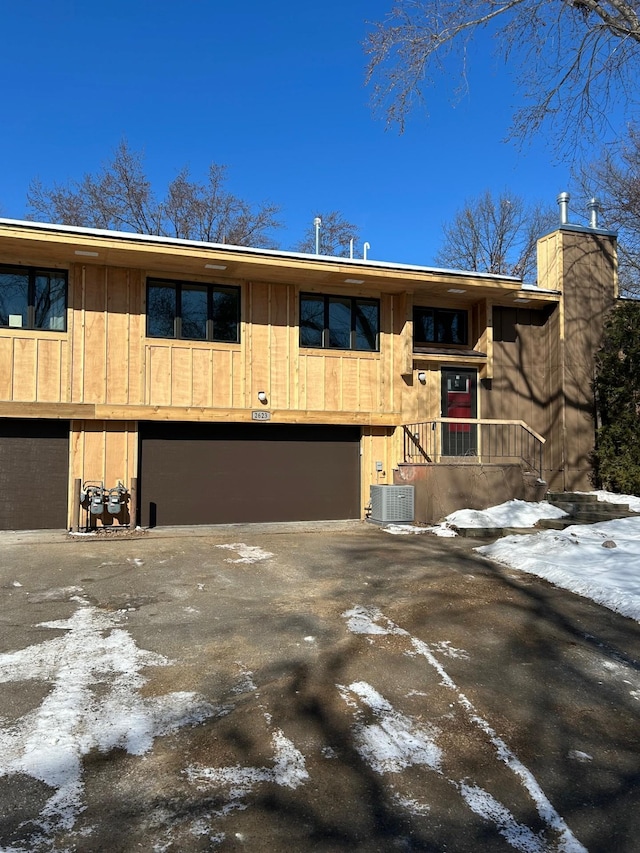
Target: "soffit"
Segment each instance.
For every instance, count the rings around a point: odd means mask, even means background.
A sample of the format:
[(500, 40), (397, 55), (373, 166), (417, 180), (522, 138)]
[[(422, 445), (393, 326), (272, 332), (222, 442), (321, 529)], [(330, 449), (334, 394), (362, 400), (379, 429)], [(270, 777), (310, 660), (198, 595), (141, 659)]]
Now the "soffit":
[[(436, 299), (467, 307), (484, 298), (496, 304), (510, 305), (517, 303), (534, 308), (559, 301), (558, 293), (525, 288), (516, 280), (494, 276), (477, 276), (471, 273), (387, 264), (378, 266), (373, 263), (320, 258), (316, 256), (283, 255), (242, 249), (176, 241), (168, 244), (139, 237), (109, 236), (108, 232), (85, 234), (79, 229), (60, 232), (54, 225), (50, 231), (41, 225), (31, 230), (28, 223), (7, 223), (0, 223), (0, 263), (37, 264), (68, 267), (73, 264), (104, 265), (137, 269), (159, 276), (191, 278), (224, 282), (251, 281), (299, 285), (303, 289), (327, 289), (356, 294), (373, 290), (388, 293), (413, 292), (415, 300)], [(206, 265), (221, 266), (225, 269), (210, 269)]]

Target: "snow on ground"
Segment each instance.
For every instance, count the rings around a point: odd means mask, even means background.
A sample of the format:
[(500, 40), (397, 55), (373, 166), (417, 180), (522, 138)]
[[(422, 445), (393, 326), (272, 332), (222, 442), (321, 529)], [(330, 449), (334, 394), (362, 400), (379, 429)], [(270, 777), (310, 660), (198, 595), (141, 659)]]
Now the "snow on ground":
[(545, 579), (556, 585), (588, 598), (625, 616), (640, 621), (640, 518), (633, 517), (589, 525), (573, 525), (562, 531), (541, 531), (535, 534), (507, 536), (490, 545), (478, 547), (477, 552), (498, 562)]
[(560, 518), (568, 514), (555, 506), (547, 502), (528, 502), (521, 500), (512, 500), (485, 510), (462, 509), (454, 512), (446, 517), (446, 522), (450, 525), (462, 528), (485, 528), (516, 527), (523, 528), (534, 527), (537, 521), (543, 518)]
[(545, 518), (560, 518), (566, 515), (564, 511), (547, 502), (528, 502), (520, 500), (512, 500), (484, 510), (461, 509), (450, 514), (438, 525), (423, 527), (407, 524), (391, 524), (384, 527), (385, 532), (395, 535), (403, 535), (428, 533), (442, 537), (451, 537), (457, 535), (453, 528), (500, 528), (504, 527), (533, 528), (538, 520)]
[(236, 552), (239, 556), (237, 559), (229, 558), (224, 562), (239, 564), (250, 564), (270, 559), (274, 556), (271, 552), (265, 551), (257, 546), (252, 546), (241, 543), (231, 543), (233, 544), (215, 545), (216, 548), (224, 549)]
[(152, 747), (154, 738), (171, 733), (186, 725), (198, 723), (219, 712), (195, 693), (177, 692), (157, 697), (142, 698), (139, 691), (146, 681), (140, 671), (146, 666), (167, 666), (171, 663), (161, 655), (138, 648), (129, 633), (118, 627), (119, 615), (101, 611), (75, 595), (79, 607), (69, 619), (41, 623), (40, 627), (63, 631), (64, 635), (13, 652), (0, 654), (0, 683), (36, 680), (51, 683), (51, 688), (40, 706), (9, 725), (0, 728), (0, 777), (24, 773), (55, 789), (41, 814), (39, 824), (44, 839), (58, 828), (71, 829), (84, 806), (83, 756), (95, 749), (105, 753), (119, 747), (134, 755), (142, 755)]
[[(467, 777), (460, 779), (447, 777), (443, 769), (445, 753), (438, 743), (440, 730), (399, 712), (369, 684), (362, 682), (337, 686), (345, 702), (356, 711), (355, 740), (358, 751), (374, 772), (384, 775), (401, 773), (407, 767), (423, 767), (443, 778), (454, 788), (472, 811), (491, 823), (513, 848), (521, 853), (587, 853), (584, 848), (555, 809), (532, 773), (520, 760), (453, 680), (437, 657), (438, 648), (413, 636), (374, 607), (357, 606), (343, 614), (351, 633), (368, 635), (373, 643), (384, 642), (385, 635), (392, 635), (405, 641), (405, 655), (421, 658), (437, 673), (440, 687), (448, 692), (452, 701), (489, 743), (493, 752), (494, 765), (488, 773), (492, 777), (505, 772), (515, 778), (535, 806), (546, 830), (540, 833), (519, 822), (508, 806), (500, 802), (488, 791)], [(418, 781), (418, 789), (403, 799), (406, 805), (415, 804), (423, 809), (429, 804), (420, 801), (429, 784)]]
[(310, 778), (306, 768), (304, 756), (284, 734), (280, 729), (272, 734), (273, 759), (273, 767), (247, 767), (239, 765), (219, 768), (196, 765), (190, 765), (185, 771), (188, 778), (201, 791), (212, 787), (227, 789), (228, 803), (222, 808), (222, 814), (227, 814), (234, 809), (246, 809), (245, 799), (260, 783), (273, 783), (294, 789), (305, 783)]

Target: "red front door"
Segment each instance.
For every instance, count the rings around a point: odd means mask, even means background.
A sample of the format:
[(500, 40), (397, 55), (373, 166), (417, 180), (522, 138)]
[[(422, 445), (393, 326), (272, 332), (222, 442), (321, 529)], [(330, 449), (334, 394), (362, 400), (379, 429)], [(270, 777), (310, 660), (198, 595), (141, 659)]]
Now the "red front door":
[[(477, 418), (477, 372), (473, 370), (460, 370), (442, 369), (442, 417), (459, 419), (461, 421)], [(446, 423), (442, 425), (442, 455), (448, 456), (477, 455), (477, 424), (459, 422), (457, 423)]]

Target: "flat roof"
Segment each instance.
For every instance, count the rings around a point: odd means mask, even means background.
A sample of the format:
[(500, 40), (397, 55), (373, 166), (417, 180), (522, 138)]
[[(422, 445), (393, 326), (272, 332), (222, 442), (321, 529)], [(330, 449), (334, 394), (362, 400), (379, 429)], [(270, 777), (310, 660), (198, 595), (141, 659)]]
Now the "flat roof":
[(522, 282), (521, 277), (500, 274), (382, 261), (377, 260), (296, 252), (278, 249), (270, 249), (169, 237), (161, 235), (151, 235), (134, 232), (127, 232), (25, 220), (0, 218), (0, 225), (84, 236), (89, 236), (135, 242), (169, 246), (210, 249), (219, 252), (238, 252), (259, 256), (287, 259), (305, 260), (311, 264), (315, 261), (380, 269), (436, 273), (470, 276), (481, 278), (511, 281), (516, 284)]
[(215, 277), (216, 281), (246, 280), (296, 285), (311, 289), (348, 287), (356, 295), (370, 287), (391, 293), (412, 292), (418, 297), (454, 300), (459, 304), (468, 305), (483, 297), (506, 304), (529, 302), (539, 307), (559, 299), (558, 291), (539, 288), (536, 283), (524, 283), (520, 277), (465, 270), (459, 270), (358, 258), (349, 258), (181, 239), (171, 237), (22, 220), (0, 218), (0, 257), (10, 262), (20, 256), (26, 263), (58, 264), (81, 263), (133, 268), (173, 278), (182, 276)]

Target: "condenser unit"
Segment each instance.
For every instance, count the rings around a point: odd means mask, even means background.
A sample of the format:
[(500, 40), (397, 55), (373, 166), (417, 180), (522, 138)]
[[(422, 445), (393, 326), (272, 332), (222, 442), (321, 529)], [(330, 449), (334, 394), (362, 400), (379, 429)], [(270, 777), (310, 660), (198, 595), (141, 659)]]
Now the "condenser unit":
[(371, 512), (370, 520), (379, 523), (401, 522), (405, 523), (414, 521), (414, 486), (381, 485), (370, 486)]

